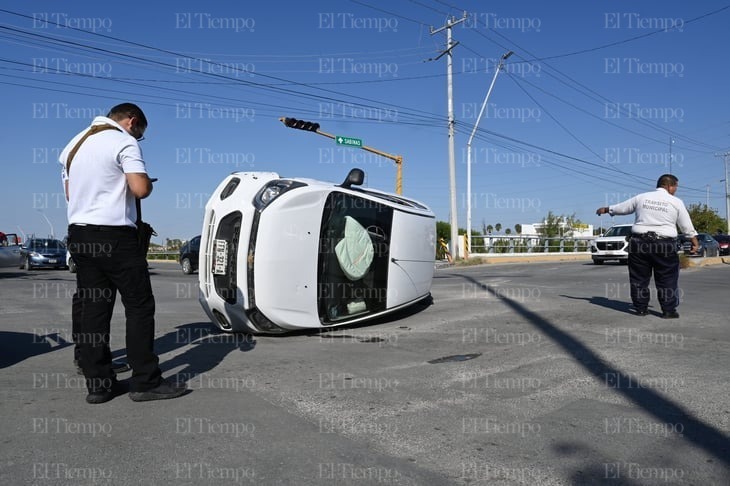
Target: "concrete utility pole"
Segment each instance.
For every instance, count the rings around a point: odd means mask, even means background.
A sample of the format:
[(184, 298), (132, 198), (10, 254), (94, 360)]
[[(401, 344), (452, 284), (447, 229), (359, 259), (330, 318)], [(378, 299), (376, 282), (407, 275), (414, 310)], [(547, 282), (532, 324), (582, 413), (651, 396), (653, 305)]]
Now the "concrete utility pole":
[(715, 154), (716, 157), (723, 157), (724, 161), (724, 165), (725, 179), (724, 177), (725, 185), (726, 214), (727, 228), (727, 234), (730, 234), (730, 195), (729, 184), (728, 163), (730, 160), (730, 152), (726, 152), (722, 154)]
[(439, 59), (443, 54), (447, 54), (447, 85), (448, 107), (448, 129), (449, 167), (450, 189), (450, 219), (451, 233), (450, 250), (451, 254), (454, 259), (458, 258), (458, 230), (457, 207), (456, 182), (454, 136), (453, 88), (452, 71), (452, 49), (459, 43), (453, 44), (451, 32), (452, 27), (466, 20), (467, 16), (465, 11), (463, 17), (457, 21), (454, 17), (447, 21), (446, 25), (440, 28), (435, 30), (431, 26), (430, 33), (433, 34), (446, 30), (447, 32), (447, 46), (445, 51), (435, 59)]

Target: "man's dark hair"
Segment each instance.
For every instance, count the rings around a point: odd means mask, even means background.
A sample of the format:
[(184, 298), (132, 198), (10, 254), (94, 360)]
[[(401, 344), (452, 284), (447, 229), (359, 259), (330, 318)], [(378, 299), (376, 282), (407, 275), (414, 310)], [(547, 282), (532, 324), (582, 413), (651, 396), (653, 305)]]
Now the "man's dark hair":
[(136, 117), (141, 128), (146, 128), (148, 124), (147, 120), (142, 110), (136, 105), (132, 103), (123, 103), (113, 107), (106, 116), (117, 121), (127, 118)]
[(678, 178), (671, 174), (663, 174), (658, 178), (656, 188), (664, 187), (668, 187), (675, 186), (678, 184)]

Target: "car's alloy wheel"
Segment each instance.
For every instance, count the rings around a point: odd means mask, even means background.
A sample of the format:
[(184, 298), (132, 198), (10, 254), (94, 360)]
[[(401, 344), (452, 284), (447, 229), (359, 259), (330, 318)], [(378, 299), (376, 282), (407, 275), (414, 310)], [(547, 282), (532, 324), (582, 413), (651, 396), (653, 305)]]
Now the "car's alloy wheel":
[(192, 266), (190, 261), (188, 258), (184, 258), (181, 263), (182, 267), (182, 270), (184, 274), (192, 274), (193, 272)]
[(32, 268), (30, 261), (30, 259), (28, 256), (25, 261), (24, 268), (24, 269), (29, 271), (33, 269)]

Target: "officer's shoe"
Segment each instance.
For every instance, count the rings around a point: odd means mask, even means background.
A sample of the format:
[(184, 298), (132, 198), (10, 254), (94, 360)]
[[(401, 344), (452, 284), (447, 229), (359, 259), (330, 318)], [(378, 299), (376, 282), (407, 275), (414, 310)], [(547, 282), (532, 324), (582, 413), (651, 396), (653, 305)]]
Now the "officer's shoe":
[(144, 391), (130, 392), (129, 395), (130, 399), (137, 402), (176, 398), (185, 394), (189, 391), (184, 384), (172, 383), (165, 379), (164, 378), (157, 387)]
[(86, 398), (86, 402), (90, 404), (99, 404), (107, 402), (118, 396), (122, 395), (128, 391), (128, 386), (113, 379), (110, 386), (94, 390), (90, 390)]
[(646, 316), (649, 314), (648, 309), (636, 309), (636, 315), (639, 316)]
[(674, 319), (679, 318), (679, 314), (674, 310), (672, 311), (664, 311), (661, 317), (664, 319)]

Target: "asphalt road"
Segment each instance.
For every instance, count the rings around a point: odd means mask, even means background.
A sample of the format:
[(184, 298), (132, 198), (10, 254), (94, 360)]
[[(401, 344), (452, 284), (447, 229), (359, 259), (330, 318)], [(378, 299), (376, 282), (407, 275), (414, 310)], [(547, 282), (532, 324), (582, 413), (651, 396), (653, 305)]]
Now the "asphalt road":
[[(541, 485), (560, 484), (730, 484), (730, 377), (729, 266), (721, 265), (683, 270), (680, 279), (682, 298), (679, 320), (661, 320), (655, 298), (648, 317), (630, 315), (626, 266), (563, 261), (559, 263), (508, 264), (437, 269), (432, 302), (373, 325), (280, 337), (258, 337), (220, 334), (210, 326), (197, 302), (197, 276), (184, 276), (175, 263), (152, 263), (157, 302), (157, 349), (165, 375), (187, 381), (192, 393), (174, 400), (136, 403), (123, 395), (103, 405), (86, 405), (83, 382), (72, 367), (70, 312), (75, 277), (65, 271), (0, 270), (0, 485), (127, 484), (133, 485), (198, 484), (403, 484), (426, 485), (455, 484)], [(112, 350), (124, 357), (124, 313), (119, 303), (113, 321)]]

